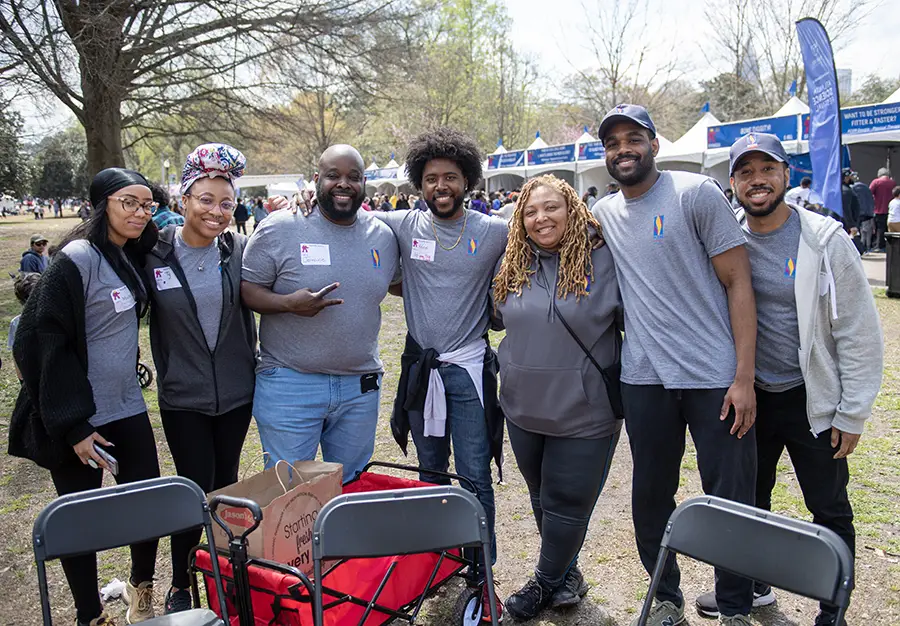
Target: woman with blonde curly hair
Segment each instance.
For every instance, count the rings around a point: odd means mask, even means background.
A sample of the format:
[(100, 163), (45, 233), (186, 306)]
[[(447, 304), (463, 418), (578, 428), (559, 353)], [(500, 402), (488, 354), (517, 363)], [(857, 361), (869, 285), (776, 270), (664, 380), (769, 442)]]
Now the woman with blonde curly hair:
[(541, 548), (533, 579), (506, 601), (507, 610), (518, 619), (532, 619), (547, 607), (575, 606), (587, 592), (587, 585), (576, 564), (594, 506), (605, 481), (620, 432), (617, 365), (619, 356), (621, 301), (612, 258), (608, 247), (593, 248), (592, 241), (601, 228), (572, 187), (566, 182), (548, 174), (526, 182), (511, 218), (507, 249), (493, 280), (493, 299), (496, 322), (508, 331), (499, 348), (501, 386), (500, 401), (506, 416), (510, 442), (527, 486), (541, 539)]

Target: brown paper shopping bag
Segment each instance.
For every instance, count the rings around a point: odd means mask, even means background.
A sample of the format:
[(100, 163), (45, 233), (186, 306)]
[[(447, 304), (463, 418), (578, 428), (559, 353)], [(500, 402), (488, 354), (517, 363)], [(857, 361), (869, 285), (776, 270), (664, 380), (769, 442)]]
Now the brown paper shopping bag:
[[(314, 461), (300, 461), (292, 464), (280, 460), (274, 467), (209, 494), (209, 498), (218, 495), (248, 498), (258, 503), (263, 513), (262, 524), (248, 538), (248, 554), (293, 566), (307, 574), (312, 573), (312, 533), (314, 523), (322, 506), (342, 492), (342, 464)], [(252, 526), (252, 516), (248, 510), (220, 506), (218, 515), (237, 534)], [(214, 524), (216, 546), (227, 547), (227, 542), (224, 531)]]

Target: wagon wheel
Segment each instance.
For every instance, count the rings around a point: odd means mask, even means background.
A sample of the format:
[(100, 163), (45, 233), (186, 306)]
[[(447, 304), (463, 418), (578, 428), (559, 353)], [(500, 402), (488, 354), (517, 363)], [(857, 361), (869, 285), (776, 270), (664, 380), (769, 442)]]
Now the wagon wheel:
[(153, 372), (146, 364), (138, 362), (136, 370), (136, 373), (139, 384), (142, 389), (148, 388), (153, 383)]
[(473, 589), (465, 589), (457, 599), (453, 612), (452, 624), (463, 626), (476, 626), (481, 624), (482, 608), (481, 596), (482, 594), (481, 587)]

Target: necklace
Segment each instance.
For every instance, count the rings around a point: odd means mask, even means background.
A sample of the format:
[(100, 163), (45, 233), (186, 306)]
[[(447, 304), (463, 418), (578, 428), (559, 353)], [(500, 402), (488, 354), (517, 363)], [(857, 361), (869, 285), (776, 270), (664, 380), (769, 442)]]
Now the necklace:
[(465, 231), (467, 224), (467, 219), (468, 211), (464, 210), (464, 222), (460, 233), (456, 241), (453, 245), (449, 247), (445, 247), (441, 242), (436, 231), (434, 222), (434, 218), (435, 217), (431, 216), (431, 223), (432, 229), (435, 239), (437, 243), (442, 249), (447, 251), (451, 251), (457, 247), (461, 241), (463, 235)]

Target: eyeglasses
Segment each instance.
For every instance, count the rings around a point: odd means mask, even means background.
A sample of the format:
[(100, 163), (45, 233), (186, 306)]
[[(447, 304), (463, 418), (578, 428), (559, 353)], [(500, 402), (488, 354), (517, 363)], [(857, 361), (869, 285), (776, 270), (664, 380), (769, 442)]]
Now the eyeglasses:
[(154, 202), (143, 204), (141, 204), (137, 198), (126, 196), (114, 198), (121, 203), (124, 210), (130, 213), (136, 213), (141, 208), (147, 215), (152, 215), (158, 207), (158, 203)]
[(193, 196), (190, 194), (183, 194), (188, 197), (194, 197), (200, 205), (202, 209), (209, 211), (213, 210), (216, 206), (219, 206), (223, 212), (233, 212), (236, 206), (235, 203), (228, 200), (224, 200), (220, 202), (216, 202), (212, 196)]
[(39, 246), (43, 246), (47, 245), (48, 242), (46, 241), (38, 241), (33, 244), (34, 245)]

